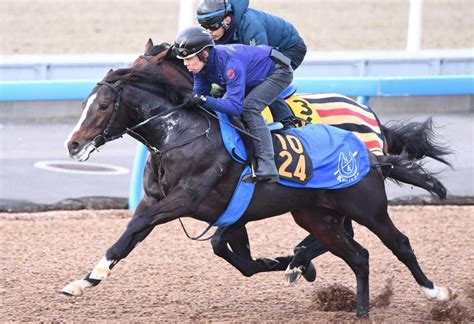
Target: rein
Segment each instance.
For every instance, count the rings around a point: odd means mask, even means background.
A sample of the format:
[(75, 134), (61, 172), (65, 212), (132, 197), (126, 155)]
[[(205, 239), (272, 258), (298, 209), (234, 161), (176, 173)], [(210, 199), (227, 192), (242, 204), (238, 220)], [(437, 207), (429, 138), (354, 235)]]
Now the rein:
[[(206, 114), (202, 114), (206, 119), (208, 123), (207, 129), (203, 132), (180, 143), (164, 147), (159, 149), (150, 144), (143, 136), (136, 132), (136, 130), (154, 120), (164, 116), (170, 113), (174, 110), (187, 106), (186, 102), (179, 104), (170, 109), (159, 113), (146, 119), (131, 127), (127, 127), (124, 131), (117, 135), (110, 135), (110, 129), (115, 121), (119, 109), (123, 101), (120, 90), (110, 83), (101, 81), (97, 83), (97, 85), (106, 86), (115, 93), (117, 97), (117, 101), (115, 102), (111, 116), (103, 133), (94, 138), (94, 144), (96, 139), (101, 138), (106, 142), (108, 142), (120, 138), (126, 133), (143, 144), (161, 159), (164, 153), (179, 147), (187, 145), (193, 142), (204, 135), (209, 139), (209, 135), (211, 127), (211, 122), (208, 116), (211, 116), (218, 120), (218, 117), (210, 112), (205, 108), (200, 105), (196, 106)], [(189, 235), (180, 217), (179, 220), (185, 234), (189, 239), (197, 241), (205, 241), (210, 239), (215, 235), (213, 234), (206, 238), (201, 238), (213, 227), (214, 223), (210, 223), (202, 233), (194, 237)], [(260, 139), (247, 132), (246, 130), (229, 123), (222, 121), (223, 122), (234, 129), (256, 141), (260, 141)], [(150, 108), (152, 110), (159, 107), (158, 106)]]

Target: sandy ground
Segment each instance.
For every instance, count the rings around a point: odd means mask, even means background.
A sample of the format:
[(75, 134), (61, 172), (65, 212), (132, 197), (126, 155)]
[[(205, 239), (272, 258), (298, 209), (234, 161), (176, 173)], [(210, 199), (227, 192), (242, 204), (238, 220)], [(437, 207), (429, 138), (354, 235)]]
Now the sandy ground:
[[(1, 0), (0, 5), (0, 53), (4, 55), (21, 54), (110, 53), (140, 53), (149, 37), (156, 42), (172, 41), (177, 33), (178, 25), (179, 0), (43, 0), (39, 1), (23, 0)], [(409, 5), (409, 0), (250, 0), (252, 7), (264, 10), (287, 19), (295, 25), (306, 41), (310, 51), (371, 50), (405, 50)], [(422, 25), (422, 49), (474, 48), (474, 0), (423, 0), (424, 6)]]
[[(323, 312), (316, 300), (320, 289), (339, 283), (353, 290), (355, 286), (353, 274), (341, 260), (329, 254), (324, 255), (315, 260), (319, 278), (313, 283), (301, 281), (294, 287), (285, 287), (282, 273), (268, 273), (246, 278), (224, 261), (214, 256), (209, 242), (194, 242), (187, 239), (176, 221), (159, 227), (126, 259), (115, 268), (110, 279), (89, 290), (82, 297), (72, 298), (59, 294), (59, 290), (70, 281), (80, 278), (88, 272), (124, 229), (130, 215), (127, 211), (100, 211), (53, 212), (33, 214), (0, 214), (0, 256), (1, 272), (0, 277), (1, 321), (72, 321), (105, 320), (129, 322), (196, 321), (317, 321), (354, 321), (354, 312), (334, 311)], [(455, 305), (472, 314), (474, 307), (473, 278), (474, 218), (474, 207), (389, 207), (393, 221), (410, 239), (421, 266), (427, 275), (439, 285), (457, 288), (460, 294)], [(371, 320), (377, 322), (407, 323), (433, 321), (432, 309), (435, 304), (426, 300), (408, 271), (374, 235), (364, 228), (355, 226), (356, 239), (369, 250), (371, 266), (371, 301), (381, 294), (389, 280), (393, 278), (393, 295), (389, 306), (371, 308)], [(305, 233), (294, 224), (290, 216), (284, 216), (253, 223), (248, 226), (254, 257), (286, 255)], [(205, 224), (191, 220), (184, 220), (190, 233), (199, 233)]]

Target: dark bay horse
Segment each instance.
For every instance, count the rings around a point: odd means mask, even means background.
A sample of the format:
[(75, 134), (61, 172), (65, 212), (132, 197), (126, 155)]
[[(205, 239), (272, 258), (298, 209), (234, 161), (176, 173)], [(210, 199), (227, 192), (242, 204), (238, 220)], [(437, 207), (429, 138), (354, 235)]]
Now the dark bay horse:
[[(161, 63), (151, 72), (141, 66), (109, 72), (93, 90), (84, 103), (84, 110), (80, 120), (67, 141), (67, 148), (71, 157), (84, 162), (96, 148), (127, 133), (147, 145), (151, 152), (146, 172), (153, 173), (153, 177), (145, 178), (146, 194), (134, 216), (121, 236), (107, 251), (105, 255), (87, 276), (68, 285), (61, 292), (75, 296), (82, 295), (85, 289), (96, 285), (109, 276), (114, 266), (125, 257), (158, 225), (184, 217), (190, 217), (212, 224), (226, 208), (242, 170), (242, 165), (235, 163), (225, 149), (220, 134), (218, 122), (207, 114), (194, 107), (185, 107), (181, 102), (184, 95), (190, 89), (179, 82), (181, 73), (174, 68), (172, 64)], [(250, 205), (240, 220), (232, 225), (218, 228), (211, 242), (216, 255), (223, 258), (244, 274), (286, 269), (288, 261), (270, 258), (252, 259), (247, 249), (241, 249), (240, 241), (236, 244), (244, 230), (246, 223), (291, 212), (296, 223), (321, 241), (328, 250), (345, 261), (355, 273), (357, 282), (357, 316), (366, 318), (369, 312), (368, 261), (368, 251), (358, 244), (345, 230), (343, 225), (345, 218), (353, 220), (370, 229), (408, 268), (428, 299), (440, 301), (449, 300), (455, 296), (453, 289), (437, 286), (425, 276), (420, 267), (407, 237), (400, 232), (391, 221), (387, 209), (387, 199), (384, 186), (384, 177), (421, 187), (441, 198), (446, 197), (446, 189), (434, 176), (405, 156), (371, 156), (372, 169), (361, 181), (350, 187), (335, 190), (291, 188), (275, 184), (257, 184)]]
[[(370, 108), (361, 106), (353, 100), (347, 97), (335, 94), (308, 94), (292, 100), (309, 103), (301, 117), (312, 115), (308, 111), (314, 111), (321, 116), (324, 112), (324, 118), (320, 118), (320, 122), (354, 132), (360, 139), (366, 143), (368, 149), (376, 154), (384, 152), (398, 155), (405, 151), (409, 159), (414, 160), (430, 157), (450, 166), (449, 162), (444, 157), (452, 152), (446, 147), (438, 143), (434, 132), (431, 117), (424, 122), (396, 123), (392, 122), (389, 126), (380, 124), (377, 116)], [(180, 60), (176, 60), (167, 43), (156, 45), (150, 39), (145, 47), (145, 54), (136, 59), (132, 66), (133, 70), (145, 70), (151, 73), (159, 73), (167, 75), (170, 82), (182, 91), (191, 91), (193, 79), (191, 74), (184, 66)], [(280, 266), (272, 269), (276, 271), (286, 264), (285, 279), (290, 284), (294, 284), (301, 275), (308, 281), (315, 281), (316, 271), (311, 260), (327, 251), (312, 235), (309, 235), (294, 248), (294, 255), (277, 257)], [(151, 203), (149, 197), (157, 194), (147, 194), (147, 187), (156, 188), (155, 184), (158, 180), (149, 162), (146, 166), (144, 179), (145, 195), (135, 213), (139, 213)], [(243, 227), (239, 232), (234, 232), (235, 237), (232, 241), (232, 248), (243, 251), (250, 258), (250, 245), (247, 230)], [(269, 271), (255, 266), (245, 268), (244, 275), (249, 276), (262, 271)], [(350, 219), (346, 219), (345, 225), (346, 231), (353, 235), (352, 225)], [(348, 113), (333, 115), (329, 112), (333, 109), (337, 111), (348, 111)], [(367, 123), (367, 117), (371, 118), (376, 125)]]

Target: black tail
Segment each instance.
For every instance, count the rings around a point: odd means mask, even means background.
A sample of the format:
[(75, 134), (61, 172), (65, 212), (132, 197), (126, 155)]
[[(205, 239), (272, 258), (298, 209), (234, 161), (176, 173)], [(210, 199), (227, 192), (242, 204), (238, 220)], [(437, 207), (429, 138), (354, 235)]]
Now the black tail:
[(447, 161), (445, 157), (453, 153), (445, 144), (440, 143), (437, 139), (437, 135), (433, 129), (433, 122), (431, 117), (422, 123), (418, 122), (410, 122), (406, 124), (396, 121), (389, 122), (385, 125), (382, 125), (382, 130), (387, 141), (388, 153), (391, 154), (400, 155), (403, 151), (407, 151), (409, 160), (419, 160), (425, 157), (430, 157), (440, 162), (452, 167), (451, 163)]
[(443, 184), (430, 172), (423, 168), (422, 163), (410, 160), (406, 153), (400, 155), (376, 156), (379, 163), (383, 164), (381, 169), (384, 176), (394, 181), (399, 184), (402, 183), (410, 184), (427, 190), (430, 194), (438, 196), (441, 199), (445, 199), (447, 194), (447, 190)]

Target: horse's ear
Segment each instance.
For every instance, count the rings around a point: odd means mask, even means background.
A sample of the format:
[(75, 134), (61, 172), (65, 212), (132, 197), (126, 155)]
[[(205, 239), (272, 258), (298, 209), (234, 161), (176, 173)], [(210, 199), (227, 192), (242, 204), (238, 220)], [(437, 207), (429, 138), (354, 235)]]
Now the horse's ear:
[(110, 69), (106, 74), (103, 79), (104, 80), (105, 80), (111, 75), (113, 75), (111, 74), (115, 71), (112, 69)]
[(145, 50), (144, 53), (147, 54), (154, 45), (152, 40), (150, 37), (149, 39), (145, 46)]
[(166, 56), (164, 57), (169, 58), (176, 58), (176, 54), (174, 50), (174, 45), (172, 45), (167, 49)]
[(126, 75), (131, 73), (132, 69), (130, 68), (124, 68), (113, 71), (114, 70), (109, 71), (109, 72), (104, 79), (106, 82), (113, 83), (122, 77)]

